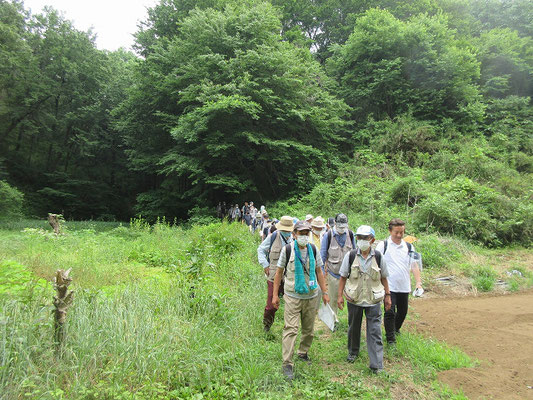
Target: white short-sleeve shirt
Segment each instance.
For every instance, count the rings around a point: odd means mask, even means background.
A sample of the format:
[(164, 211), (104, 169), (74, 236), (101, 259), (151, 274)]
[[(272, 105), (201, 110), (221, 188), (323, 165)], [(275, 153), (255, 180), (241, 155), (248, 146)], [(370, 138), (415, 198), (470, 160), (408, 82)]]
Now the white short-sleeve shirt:
[[(411, 280), (410, 275), (412, 259), (408, 253), (408, 248), (406, 243), (403, 239), (400, 245), (395, 244), (390, 237), (386, 239), (388, 241), (387, 250), (384, 256), (384, 259), (387, 265), (389, 274), (388, 278), (389, 288), (391, 292), (406, 293), (411, 293)], [(384, 242), (380, 242), (375, 249), (383, 254)], [(415, 250), (414, 246), (412, 246), (413, 253)]]

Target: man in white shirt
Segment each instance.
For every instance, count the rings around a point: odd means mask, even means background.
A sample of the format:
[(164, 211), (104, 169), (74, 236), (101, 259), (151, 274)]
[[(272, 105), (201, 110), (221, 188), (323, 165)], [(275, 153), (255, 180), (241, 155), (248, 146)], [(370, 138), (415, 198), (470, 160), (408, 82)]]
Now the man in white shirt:
[(408, 300), (411, 289), (410, 271), (414, 275), (417, 289), (422, 287), (420, 270), (416, 258), (416, 253), (414, 248), (411, 244), (404, 241), (403, 237), (405, 233), (405, 223), (402, 219), (395, 218), (390, 221), (388, 227), (390, 235), (387, 239), (377, 245), (376, 250), (383, 254), (389, 273), (388, 281), (391, 295), (392, 306), (389, 310), (385, 312), (384, 321), (387, 342), (393, 345), (396, 341), (396, 335), (400, 333), (400, 329), (406, 317), (408, 309)]

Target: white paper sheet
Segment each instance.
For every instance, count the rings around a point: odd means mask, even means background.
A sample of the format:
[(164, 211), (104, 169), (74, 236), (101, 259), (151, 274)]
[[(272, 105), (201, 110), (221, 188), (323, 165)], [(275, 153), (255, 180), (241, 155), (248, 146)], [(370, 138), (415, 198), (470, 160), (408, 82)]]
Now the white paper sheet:
[(326, 326), (332, 331), (334, 330), (335, 324), (335, 314), (331, 307), (330, 308), (329, 304), (325, 304), (321, 301), (321, 305), (318, 311), (318, 316), (321, 321), (323, 321)]

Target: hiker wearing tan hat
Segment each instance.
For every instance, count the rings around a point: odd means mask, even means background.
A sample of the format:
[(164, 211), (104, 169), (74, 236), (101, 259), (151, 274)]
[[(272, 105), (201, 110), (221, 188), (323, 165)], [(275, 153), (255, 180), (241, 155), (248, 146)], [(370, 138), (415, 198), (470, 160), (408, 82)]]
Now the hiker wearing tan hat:
[(320, 300), (318, 287), (322, 290), (322, 299), (324, 303), (329, 303), (329, 299), (324, 278), (321, 267), (323, 263), (319, 253), (314, 245), (309, 243), (309, 234), (312, 226), (306, 221), (298, 221), (294, 227), (294, 242), (283, 247), (278, 262), (274, 282), (274, 289), (272, 303), (276, 309), (280, 306), (279, 290), (282, 280), (285, 279), (284, 296), (285, 305), (284, 314), (284, 325), (282, 341), (283, 373), (289, 379), (293, 379), (293, 358), (298, 331), (301, 323), (301, 338), (297, 354), (300, 360), (310, 362), (308, 352), (311, 346), (314, 335), (314, 325), (317, 309), (317, 304)]
[[(278, 260), (282, 249), (285, 245), (292, 243), (293, 239), (291, 234), (293, 230), (294, 226), (292, 217), (288, 216), (283, 216), (280, 221), (276, 224), (276, 231), (266, 237), (257, 250), (258, 260), (263, 268), (263, 272), (267, 279), (267, 303), (264, 310), (263, 323), (265, 332), (269, 331), (273, 323), (277, 309), (272, 304), (274, 278), (276, 273)], [(283, 293), (283, 282), (280, 283), (280, 293)]]
[(311, 226), (312, 230), (310, 234), (310, 242), (314, 244), (320, 252), (321, 244), (321, 242), (324, 231), (325, 226), (325, 222), (323, 218), (320, 216), (318, 216), (312, 220)]

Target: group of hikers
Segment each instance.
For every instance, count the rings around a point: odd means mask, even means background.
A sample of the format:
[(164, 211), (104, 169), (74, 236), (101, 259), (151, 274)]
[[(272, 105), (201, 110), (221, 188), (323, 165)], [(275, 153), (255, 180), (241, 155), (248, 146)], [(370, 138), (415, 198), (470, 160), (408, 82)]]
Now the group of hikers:
[(366, 338), (371, 372), (379, 373), (383, 372), (383, 346), (381, 329), (382, 301), (385, 309), (384, 322), (387, 343), (393, 346), (407, 314), (412, 272), (416, 282), (416, 289), (412, 295), (421, 295), (423, 291), (421, 280), (421, 259), (411, 243), (404, 241), (405, 222), (396, 218), (391, 220), (388, 225), (389, 237), (375, 245), (375, 230), (367, 225), (360, 225), (354, 233), (349, 227), (347, 215), (341, 213), (326, 221), (321, 217), (306, 216), (304, 221), (285, 215), (279, 221), (270, 219), (267, 212), (261, 208), (258, 227), (262, 241), (257, 250), (258, 258), (267, 280), (267, 301), (263, 316), (263, 325), (265, 332), (269, 332), (280, 304), (280, 297), (284, 300), (284, 325), (282, 339), (283, 374), (291, 381), (294, 376), (293, 358), (298, 330), (301, 323), (301, 337), (297, 355), (298, 359), (309, 362), (309, 350), (313, 341), (315, 318), (320, 305), (320, 296), (326, 308), (328, 303), (335, 318), (334, 331), (338, 326), (338, 313), (343, 310), (346, 298), (348, 317), (347, 362), (353, 363), (359, 355), (363, 312), (366, 318)]
[(255, 233), (257, 227), (261, 224), (263, 218), (262, 216), (265, 208), (263, 205), (259, 211), (255, 206), (253, 202), (245, 202), (243, 207), (241, 209), (238, 204), (227, 206), (225, 202), (219, 202), (216, 209), (217, 218), (222, 221), (226, 219), (230, 222), (239, 222), (247, 225), (252, 233)]

